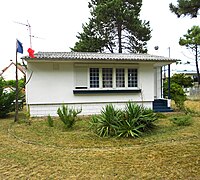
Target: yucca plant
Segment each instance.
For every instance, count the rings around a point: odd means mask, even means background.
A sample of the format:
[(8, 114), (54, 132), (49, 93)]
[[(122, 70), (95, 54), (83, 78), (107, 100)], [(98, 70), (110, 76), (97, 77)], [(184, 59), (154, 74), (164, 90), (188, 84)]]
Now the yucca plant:
[(81, 113), (82, 109), (78, 110), (69, 108), (68, 106), (63, 105), (62, 108), (58, 108), (57, 113), (59, 116), (61, 121), (64, 123), (65, 127), (69, 129), (70, 128), (72, 128), (75, 123), (75, 122), (77, 115)]
[(94, 131), (96, 133), (101, 137), (112, 136), (116, 135), (116, 125), (119, 120), (121, 117), (121, 111), (117, 109), (111, 104), (107, 105), (106, 106), (106, 107), (102, 109), (101, 114), (99, 115), (92, 116), (91, 121), (90, 120), (91, 127)]
[(134, 137), (139, 137), (142, 133), (140, 129), (144, 128), (143, 127), (142, 123), (141, 125), (137, 125), (137, 119), (122, 119), (121, 121), (117, 122), (116, 131), (116, 135), (119, 137), (131, 137), (136, 138)]
[(132, 138), (138, 137), (144, 132), (153, 128), (154, 126), (153, 122), (157, 119), (157, 117), (155, 113), (150, 109), (144, 107), (140, 105), (130, 102), (128, 102), (125, 107), (125, 109), (123, 112), (122, 118), (121, 119), (117, 124), (116, 132), (117, 136), (122, 137), (134, 137)]
[(157, 118), (156, 114), (151, 110), (144, 107), (131, 102), (128, 102), (124, 110), (116, 110), (112, 104), (108, 105), (104, 108), (102, 110), (100, 115), (93, 116), (90, 123), (92, 128), (98, 135), (103, 137), (108, 136), (129, 137), (138, 137), (144, 132), (153, 128), (154, 127), (153, 123)]
[(128, 102), (126, 105), (125, 109), (124, 113), (125, 112), (126, 119), (130, 119), (129, 120), (133, 119), (137, 120), (135, 124), (138, 126), (142, 125), (141, 127), (142, 129), (140, 130), (144, 131), (152, 129), (154, 126), (153, 122), (157, 120), (158, 119), (156, 113), (153, 112), (153, 110), (144, 107), (131, 102)]

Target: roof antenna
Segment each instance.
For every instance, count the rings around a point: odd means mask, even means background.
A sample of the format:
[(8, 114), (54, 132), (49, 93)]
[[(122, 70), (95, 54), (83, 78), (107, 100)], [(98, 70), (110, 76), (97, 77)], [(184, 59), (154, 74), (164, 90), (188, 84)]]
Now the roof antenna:
[(28, 21), (27, 19), (27, 24), (15, 21), (12, 21), (15, 23), (28, 27), (29, 34), (30, 44), (30, 48), (32, 48), (32, 41), (31, 37), (32, 39), (31, 30), (31, 26)]
[(15, 23), (28, 27), (27, 31), (28, 30), (29, 31), (29, 35), (30, 47), (32, 50), (32, 38), (45, 39), (40, 37), (34, 36), (32, 35), (31, 26), (29, 22), (28, 23), (28, 19), (26, 24), (24, 23), (19, 22), (15, 21), (12, 21)]

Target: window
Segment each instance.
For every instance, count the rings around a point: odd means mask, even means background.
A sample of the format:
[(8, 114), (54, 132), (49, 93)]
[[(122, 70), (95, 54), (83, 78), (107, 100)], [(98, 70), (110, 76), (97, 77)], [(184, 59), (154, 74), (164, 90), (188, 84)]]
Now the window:
[(116, 85), (117, 89), (119, 87), (125, 87), (125, 70), (122, 68), (117, 68), (116, 71)]
[(137, 87), (138, 86), (137, 79), (137, 69), (128, 69), (128, 87)]
[(112, 78), (113, 72), (112, 68), (103, 68), (102, 71), (102, 78), (103, 88), (112, 88), (112, 82), (113, 82)]
[(133, 88), (138, 87), (138, 70), (134, 68), (90, 68), (89, 71), (89, 83), (90, 83), (89, 87), (92, 88), (101, 88), (99, 89), (106, 88), (120, 89)]
[(90, 88), (99, 88), (99, 68), (90, 68)]

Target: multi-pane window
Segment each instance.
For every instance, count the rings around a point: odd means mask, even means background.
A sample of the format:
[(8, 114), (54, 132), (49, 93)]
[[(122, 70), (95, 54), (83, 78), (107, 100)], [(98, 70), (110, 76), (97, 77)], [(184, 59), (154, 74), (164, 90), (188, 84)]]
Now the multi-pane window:
[(138, 86), (137, 79), (138, 79), (137, 76), (138, 72), (137, 74), (137, 69), (128, 69), (128, 87), (137, 87)]
[(102, 68), (102, 80), (103, 88), (112, 88), (113, 78), (112, 79), (113, 75), (113, 69), (111, 68)]
[(117, 89), (119, 87), (125, 87), (125, 70), (122, 68), (117, 68), (116, 71), (116, 85)]
[(90, 68), (90, 88), (99, 88), (99, 68)]
[(90, 84), (90, 88), (133, 88), (138, 87), (138, 70), (134, 68), (90, 68), (89, 71)]

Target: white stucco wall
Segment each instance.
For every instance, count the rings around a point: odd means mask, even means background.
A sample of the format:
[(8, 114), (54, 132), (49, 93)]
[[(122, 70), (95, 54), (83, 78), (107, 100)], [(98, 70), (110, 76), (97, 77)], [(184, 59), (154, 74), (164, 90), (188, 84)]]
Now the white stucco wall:
[[(73, 107), (82, 108), (82, 114), (86, 115), (100, 112), (100, 109), (107, 104), (111, 103), (119, 107), (123, 107), (127, 101), (132, 101), (136, 102), (140, 104), (142, 103), (147, 107), (152, 108), (152, 102), (154, 99), (154, 71), (153, 64), (140, 64), (137, 66), (138, 72), (138, 87), (141, 88), (141, 93), (116, 94), (94, 94), (76, 95), (72, 93), (75, 87), (75, 79), (74, 64), (72, 63), (61, 62), (57, 63), (43, 62), (28, 62), (27, 81), (31, 75), (31, 77), (29, 82), (26, 87), (27, 99), (27, 104), (29, 105), (30, 109), (31, 116), (45, 116), (49, 114), (55, 116), (58, 108), (63, 104), (67, 104)], [(127, 67), (131, 67), (130, 63)]]

